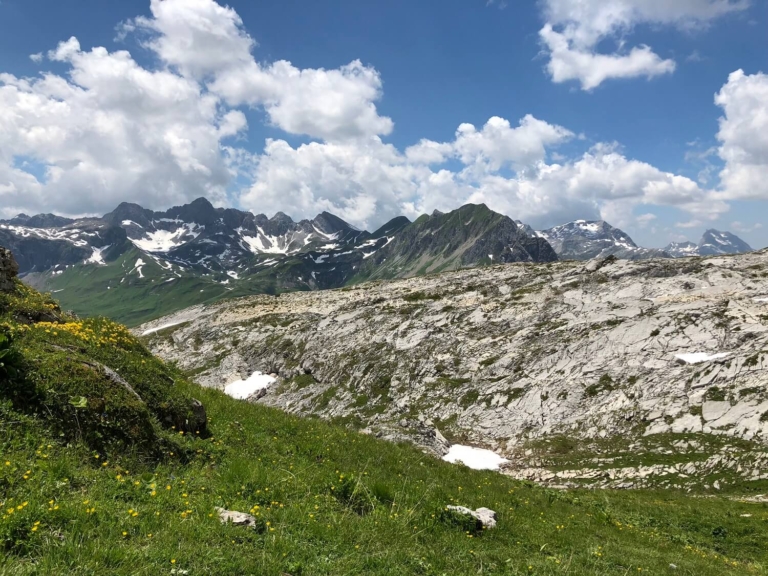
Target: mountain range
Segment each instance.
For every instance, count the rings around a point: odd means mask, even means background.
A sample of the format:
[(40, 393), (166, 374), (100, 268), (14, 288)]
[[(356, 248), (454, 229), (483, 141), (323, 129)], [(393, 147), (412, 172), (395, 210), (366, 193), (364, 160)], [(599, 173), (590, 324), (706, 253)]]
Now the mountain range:
[(699, 243), (695, 244), (691, 242), (679, 242), (670, 244), (663, 250), (673, 257), (702, 256), (706, 256), (732, 254), (749, 252), (754, 251), (749, 245), (737, 236), (729, 232), (723, 232), (709, 228), (703, 235)]
[[(196, 304), (250, 294), (337, 288), (369, 280), (402, 278), (478, 266), (516, 262), (551, 262), (561, 259), (584, 260), (612, 255), (630, 260), (685, 255), (684, 247), (661, 250), (639, 248), (626, 233), (605, 222), (576, 221), (541, 232), (481, 205), (469, 204), (448, 213), (436, 211), (412, 221), (403, 216), (392, 219), (374, 232), (361, 231), (331, 213), (323, 212), (314, 218), (296, 222), (281, 211), (272, 217), (228, 208), (216, 208), (204, 198), (159, 213), (127, 202), (100, 218), (66, 218), (52, 214), (24, 215), (0, 222), (0, 245), (13, 250), (26, 283), (54, 293), (64, 306), (81, 315), (103, 314), (133, 325)], [(699, 253), (733, 253), (751, 249), (732, 234), (709, 231), (698, 248)]]
[(557, 253), (561, 259), (572, 260), (584, 260), (594, 258), (604, 258), (612, 255), (620, 259), (636, 260), (652, 258), (667, 258), (671, 255), (664, 250), (642, 248), (637, 246), (627, 233), (603, 221), (593, 221), (578, 220), (536, 233), (541, 237), (547, 240)]

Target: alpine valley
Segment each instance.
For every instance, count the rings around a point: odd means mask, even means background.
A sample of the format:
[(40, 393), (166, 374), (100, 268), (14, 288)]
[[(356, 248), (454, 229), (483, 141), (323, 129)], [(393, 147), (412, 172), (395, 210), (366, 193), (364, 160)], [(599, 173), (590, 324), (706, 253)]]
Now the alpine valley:
[[(559, 260), (581, 260), (611, 256), (629, 260), (689, 255), (684, 247), (670, 247), (665, 251), (638, 247), (627, 234), (605, 222), (576, 221), (541, 232), (481, 205), (469, 204), (451, 212), (426, 214), (412, 222), (403, 216), (395, 218), (373, 232), (359, 230), (338, 217), (325, 211), (313, 219), (296, 222), (282, 212), (270, 217), (234, 209), (216, 208), (204, 198), (159, 213), (127, 202), (100, 218), (69, 219), (51, 214), (23, 215), (0, 222), (0, 244), (14, 252), (25, 282), (39, 289), (52, 292), (65, 308), (83, 316), (104, 315), (133, 326), (185, 308), (239, 296), (337, 288), (372, 280), (397, 279), (500, 263), (523, 262), (547, 263)], [(720, 253), (737, 253), (751, 249), (734, 235), (710, 230), (694, 255), (707, 253), (705, 247), (715, 243)]]

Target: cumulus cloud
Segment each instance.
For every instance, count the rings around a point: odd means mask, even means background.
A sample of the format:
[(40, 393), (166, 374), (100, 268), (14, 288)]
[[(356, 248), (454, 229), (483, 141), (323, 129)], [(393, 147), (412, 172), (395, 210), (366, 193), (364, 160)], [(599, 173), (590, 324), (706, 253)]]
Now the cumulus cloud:
[(497, 117), (491, 117), (479, 132), (472, 124), (465, 123), (459, 126), (453, 146), (455, 152), (464, 164), (480, 164), (490, 171), (497, 171), (503, 167), (509, 165), (517, 170), (521, 170), (543, 160), (546, 153), (546, 148), (559, 144), (573, 137), (573, 133), (563, 127), (550, 124), (527, 114), (520, 122), (518, 127), (512, 128), (508, 120)]
[[(701, 218), (712, 219), (727, 211), (728, 205), (690, 179), (660, 170), (646, 163), (626, 158), (615, 145), (601, 144), (572, 160), (561, 163), (550, 163), (548, 149), (570, 139), (572, 132), (526, 115), (514, 129), (506, 119), (493, 118), (480, 130), (468, 124), (459, 126), (454, 141), (442, 143), (424, 140), (402, 152), (375, 137), (362, 143), (309, 143), (294, 148), (282, 140), (270, 140), (254, 174), (254, 184), (241, 200), (244, 206), (257, 211), (274, 211), (287, 204), (292, 206), (297, 216), (308, 217), (323, 209), (335, 212), (359, 226), (371, 228), (400, 213), (412, 217), (435, 209), (449, 210), (468, 202), (485, 203), (493, 209), (543, 228), (577, 218), (605, 218), (621, 226), (635, 222), (634, 211), (637, 206), (657, 205), (671, 206)], [(441, 166), (451, 159), (461, 166), (452, 170)], [(506, 176), (499, 171), (505, 166), (512, 166), (512, 173)], [(650, 216), (646, 215), (640, 221), (647, 224)]]
[(285, 60), (266, 65), (257, 61), (251, 52), (257, 44), (245, 30), (238, 14), (231, 8), (222, 6), (211, 0), (151, 0), (152, 18), (140, 17), (122, 26), (129, 31), (141, 30), (150, 33), (145, 45), (157, 53), (161, 60), (184, 75), (206, 83), (209, 90), (222, 98), (231, 106), (246, 105), (263, 108), (272, 124), (286, 132), (330, 140), (390, 134), (394, 126), (390, 118), (379, 116), (375, 103), (381, 96), (382, 82), (378, 72), (356, 60), (338, 69), (299, 69)]
[[(111, 53), (102, 47), (83, 52), (77, 39), (71, 38), (50, 52), (48, 58), (70, 65), (68, 78), (49, 73), (33, 79), (24, 79), (8, 74), (0, 74), (0, 175), (2, 203), (6, 213), (20, 207), (28, 211), (53, 210), (70, 214), (104, 212), (124, 200), (134, 200), (152, 206), (177, 202), (203, 195), (222, 202), (229, 179), (229, 170), (219, 150), (221, 138), (245, 128), (244, 118), (220, 113), (215, 97), (203, 94), (196, 83), (164, 70), (150, 71), (140, 67), (125, 50)], [(36, 165), (36, 170), (20, 169), (20, 162)]]
[[(640, 45), (624, 51), (623, 36), (632, 31), (635, 26), (645, 24), (673, 26), (679, 29), (701, 28), (713, 20), (731, 12), (743, 10), (749, 5), (747, 0), (678, 0), (672, 2), (661, 0), (544, 0), (543, 9), (545, 24), (539, 34), (549, 59), (547, 69), (554, 82), (579, 81), (583, 90), (592, 90), (610, 78), (652, 77), (672, 73), (676, 67), (674, 60), (661, 58), (649, 46)], [(598, 52), (598, 45), (609, 38), (617, 41), (616, 51), (608, 54)]]
[[(54, 211), (65, 214), (104, 213), (126, 199), (151, 207), (166, 207), (203, 195), (224, 204), (236, 181), (250, 180), (237, 199), (242, 207), (269, 214), (281, 210), (297, 217), (310, 217), (325, 209), (369, 230), (402, 213), (412, 218), (435, 209), (451, 210), (467, 202), (486, 202), (491, 208), (543, 228), (576, 218), (606, 218), (617, 224), (650, 222), (650, 215), (634, 216), (647, 205), (675, 206), (690, 219), (706, 221), (728, 210), (726, 193), (714, 193), (697, 182), (627, 157), (616, 144), (600, 144), (586, 151), (564, 153), (558, 147), (577, 138), (569, 129), (526, 114), (517, 124), (495, 116), (481, 126), (461, 123), (450, 141), (421, 140), (402, 150), (383, 140), (393, 130), (392, 120), (379, 114), (376, 105), (384, 87), (378, 71), (356, 60), (337, 69), (299, 69), (288, 61), (260, 62), (253, 55), (259, 48), (234, 10), (210, 0), (151, 0), (151, 15), (124, 22), (119, 35), (136, 35), (157, 58), (157, 67), (141, 67), (129, 52), (82, 47), (77, 38), (67, 39), (43, 56), (68, 70), (64, 76), (47, 72), (30, 79), (0, 73), (0, 204), (5, 216), (20, 211)], [(717, 98), (725, 113), (720, 132), (720, 154), (727, 160), (724, 182), (733, 182), (727, 190), (742, 190), (745, 176), (736, 176), (762, 163), (765, 127), (746, 111), (764, 101), (763, 76), (732, 76)], [(279, 137), (268, 140), (260, 154), (243, 147), (238, 138), (247, 129), (244, 107), (262, 109), (270, 123), (288, 133), (310, 136), (310, 141), (296, 146)], [(708, 2), (716, 12), (692, 12), (690, 6), (704, 5), (692, 0), (683, 16), (659, 0), (657, 20), (683, 26), (705, 21), (728, 3)], [(610, 24), (589, 24), (598, 31), (574, 28), (571, 41), (588, 50), (590, 42), (631, 24)], [(552, 11), (553, 25), (564, 35), (567, 19)], [(550, 0), (551, 6), (566, 6), (569, 2)]]
[(726, 165), (720, 174), (724, 197), (730, 199), (768, 199), (768, 75), (761, 73), (747, 75), (741, 69), (730, 74), (727, 82), (716, 96), (714, 101), (723, 109), (724, 115), (720, 120), (717, 137), (721, 144), (717, 152)]
[[(356, 61), (335, 70), (299, 69), (286, 61), (260, 65), (252, 55), (257, 43), (248, 35), (237, 12), (212, 0), (151, 0), (151, 15), (121, 24), (118, 36), (139, 35), (144, 46), (155, 53), (160, 65), (154, 70), (140, 66), (128, 51), (110, 52), (102, 46), (84, 50), (76, 37), (61, 42), (45, 56), (68, 67), (66, 76), (45, 72), (31, 80), (0, 73), (0, 191), (3, 216), (22, 211), (52, 210), (69, 214), (98, 213), (112, 209), (117, 202), (130, 199), (154, 208), (182, 202), (204, 195), (223, 204), (234, 173), (252, 162), (247, 152), (224, 144), (225, 139), (241, 134), (248, 126), (241, 105), (263, 108), (270, 123), (288, 132), (334, 141), (368, 137), (392, 132), (392, 120), (378, 115), (374, 102), (382, 95), (379, 72)], [(41, 52), (31, 58), (41, 64), (45, 58)]]

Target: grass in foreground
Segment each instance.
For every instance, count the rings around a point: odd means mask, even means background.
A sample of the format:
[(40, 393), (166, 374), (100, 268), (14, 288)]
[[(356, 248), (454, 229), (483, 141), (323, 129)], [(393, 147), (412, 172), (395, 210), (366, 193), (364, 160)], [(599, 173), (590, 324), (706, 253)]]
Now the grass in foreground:
[[(108, 574), (113, 575), (202, 574), (405, 574), (616, 575), (639, 574), (719, 575), (766, 574), (767, 563), (768, 506), (717, 499), (692, 498), (675, 492), (622, 492), (554, 491), (516, 482), (492, 472), (478, 472), (440, 462), (409, 446), (391, 444), (316, 420), (302, 420), (268, 408), (235, 401), (218, 392), (198, 388), (148, 354), (136, 340), (104, 320), (77, 321), (60, 316), (50, 325), (37, 322), (24, 329), (16, 319), (21, 306), (36, 310), (52, 305), (29, 291), (0, 305), (0, 326), (14, 337), (19, 375), (0, 374), (0, 574)], [(446, 504), (496, 509), (500, 522), (495, 530), (475, 533), (443, 513)], [(83, 360), (111, 367), (143, 397), (140, 403), (117, 402), (113, 382), (78, 369)], [(260, 520), (257, 531), (219, 524), (214, 510), (216, 506), (253, 513)], [(207, 406), (209, 426), (190, 428), (182, 417), (192, 395)]]

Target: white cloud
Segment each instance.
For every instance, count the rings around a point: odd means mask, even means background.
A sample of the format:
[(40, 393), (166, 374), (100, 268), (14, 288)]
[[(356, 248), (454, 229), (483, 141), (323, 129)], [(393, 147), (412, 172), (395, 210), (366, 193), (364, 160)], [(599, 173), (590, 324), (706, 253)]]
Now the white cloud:
[(482, 164), (487, 170), (496, 171), (508, 165), (519, 171), (545, 159), (547, 147), (557, 145), (573, 137), (573, 133), (564, 128), (537, 119), (527, 114), (520, 122), (518, 127), (512, 128), (507, 120), (497, 117), (491, 117), (479, 132), (472, 124), (461, 124), (456, 133), (456, 139), (453, 145), (455, 152), (464, 164)]
[[(486, 203), (493, 209), (542, 227), (581, 217), (601, 217), (619, 225), (635, 222), (634, 208), (645, 205), (671, 206), (704, 219), (716, 218), (729, 207), (690, 179), (662, 171), (648, 164), (627, 158), (613, 145), (599, 145), (572, 161), (550, 164), (546, 161), (547, 149), (569, 138), (571, 132), (527, 115), (515, 129), (505, 120), (493, 117), (481, 131), (466, 123), (458, 128), (454, 141), (447, 143), (424, 141), (401, 152), (377, 138), (351, 143), (310, 143), (294, 148), (284, 141), (270, 141), (254, 175), (255, 185), (242, 197), (242, 204), (251, 210), (269, 212), (291, 205), (296, 216), (308, 217), (323, 209), (336, 213), (361, 227), (374, 227), (399, 213), (412, 217), (435, 209), (449, 210), (467, 202)], [(452, 158), (459, 160), (463, 167), (455, 171), (430, 167)], [(503, 176), (498, 170), (507, 165), (513, 165), (513, 175)], [(654, 216), (646, 214), (639, 220), (646, 223)]]
[[(646, 45), (635, 46), (628, 51), (623, 50), (623, 36), (632, 31), (635, 26), (642, 24), (673, 26), (680, 29), (700, 28), (717, 18), (729, 13), (745, 9), (749, 5), (747, 0), (606, 0), (543, 0), (544, 25), (539, 34), (549, 58), (547, 69), (554, 82), (579, 81), (583, 90), (594, 89), (607, 79), (641, 77), (649, 78), (674, 72), (676, 65), (673, 60), (662, 58)], [(616, 51), (606, 54), (598, 52), (598, 45), (607, 38), (618, 42)]]
[(702, 221), (694, 219), (693, 220), (682, 222), (677, 222), (675, 225), (676, 227), (685, 229), (696, 228), (700, 227), (703, 225)]
[[(435, 209), (449, 210), (467, 202), (485, 202), (492, 208), (542, 228), (576, 218), (606, 218), (616, 224), (650, 222), (650, 214), (633, 215), (645, 205), (672, 206), (700, 222), (727, 212), (726, 194), (714, 193), (694, 181), (625, 156), (615, 144), (601, 144), (581, 153), (553, 149), (578, 138), (568, 129), (528, 115), (515, 124), (493, 116), (482, 127), (462, 123), (449, 143), (423, 139), (402, 151), (381, 139), (392, 131), (392, 120), (379, 115), (376, 104), (383, 91), (380, 73), (356, 60), (337, 69), (300, 69), (285, 61), (258, 63), (252, 53), (258, 48), (235, 11), (209, 0), (151, 0), (152, 15), (122, 24), (121, 34), (139, 34), (158, 59), (157, 68), (142, 68), (127, 51), (110, 52), (101, 46), (85, 51), (74, 37), (47, 53), (47, 58), (68, 69), (66, 76), (46, 72), (31, 80), (0, 73), (0, 198), (4, 213), (46, 211), (74, 214), (107, 212), (122, 200), (133, 200), (149, 207), (164, 207), (204, 195), (223, 203), (234, 179), (252, 179), (239, 198), (242, 206), (260, 212), (285, 211), (296, 217), (308, 217), (326, 209), (361, 227), (373, 228), (400, 213), (412, 217)], [(744, 166), (762, 165), (765, 126), (746, 112), (765, 101), (762, 75), (748, 76), (733, 76), (717, 97), (726, 114), (721, 124), (721, 156), (729, 158), (726, 169), (736, 183)], [(237, 143), (247, 127), (243, 106), (263, 108), (269, 122), (287, 132), (319, 140), (295, 146), (280, 138), (268, 139), (262, 154), (254, 154)], [(597, 33), (574, 28), (572, 42), (589, 42), (626, 25), (591, 23)], [(663, 16), (680, 27), (706, 20), (704, 11), (693, 19)], [(673, 15), (675, 10), (659, 2), (658, 10)], [(564, 20), (552, 17), (562, 29)]]
[(638, 215), (635, 219), (639, 227), (644, 228), (648, 226), (649, 224), (657, 219), (656, 215), (652, 213), (643, 213), (645, 214)]
[(263, 107), (273, 125), (293, 134), (304, 134), (324, 140), (339, 140), (390, 134), (394, 125), (390, 118), (379, 116), (374, 102), (381, 97), (381, 79), (378, 72), (357, 60), (336, 70), (312, 69), (300, 70), (289, 62), (279, 61), (266, 68), (254, 62), (241, 69), (229, 69), (219, 73), (209, 87), (215, 93), (220, 95), (231, 105), (245, 104)]
[[(67, 77), (45, 72), (38, 78), (26, 79), (0, 73), (0, 190), (4, 216), (19, 211), (52, 210), (69, 214), (97, 213), (111, 210), (119, 201), (132, 200), (153, 208), (178, 203), (203, 195), (222, 203), (235, 171), (241, 175), (252, 161), (244, 150), (221, 144), (224, 139), (244, 133), (248, 122), (239, 105), (261, 106), (270, 122), (284, 131), (334, 141), (391, 133), (393, 121), (378, 115), (374, 102), (381, 96), (381, 79), (377, 71), (356, 61), (335, 70), (299, 69), (285, 61), (258, 64), (251, 53), (257, 44), (244, 29), (238, 13), (211, 0), (151, 0), (152, 15), (121, 24), (119, 36), (143, 34), (143, 44), (158, 56), (158, 69), (140, 67), (128, 51), (109, 52), (101, 46), (85, 51), (74, 36), (47, 53), (48, 59), (68, 66)], [(44, 60), (42, 52), (31, 59), (39, 64)]]
[(749, 225), (743, 223), (739, 221), (735, 221), (731, 223), (730, 228), (736, 232), (745, 234), (750, 233), (763, 228), (762, 223), (756, 223)]
[(579, 211), (587, 215), (599, 213), (602, 218), (620, 226), (635, 222), (634, 207), (645, 205), (659, 205), (675, 207), (689, 213), (712, 219), (728, 209), (727, 205), (713, 199), (712, 192), (701, 189), (695, 182), (687, 178), (664, 172), (644, 162), (628, 159), (612, 146), (598, 145), (578, 159), (566, 164), (541, 165), (536, 170), (509, 180), (502, 186), (498, 177), (481, 182), (473, 198), (484, 198), (491, 206), (506, 206), (505, 211), (542, 226), (558, 223), (553, 214), (562, 220), (569, 211), (572, 219), (579, 216)]
[(629, 78), (643, 76), (649, 78), (674, 72), (676, 65), (673, 60), (663, 60), (647, 46), (635, 47), (627, 55), (615, 54), (599, 54), (593, 51), (594, 47), (575, 48), (565, 34), (555, 32), (548, 23), (540, 32), (540, 36), (548, 48), (550, 59), (547, 65), (548, 72), (556, 84), (578, 79), (583, 90), (592, 90), (608, 79)]
[(254, 61), (251, 52), (256, 43), (242, 28), (243, 22), (234, 9), (219, 4), (211, 0), (151, 0), (150, 7), (152, 18), (140, 17), (122, 25), (125, 32), (132, 33), (138, 29), (152, 32), (151, 37), (145, 44), (156, 53), (163, 62), (178, 69), (184, 75), (200, 79), (213, 76), (219, 71), (246, 66)]
[(128, 31), (142, 30), (151, 34), (146, 44), (166, 63), (184, 75), (206, 83), (208, 89), (232, 106), (246, 105), (263, 107), (273, 125), (287, 132), (328, 140), (334, 140), (390, 134), (394, 126), (390, 118), (379, 116), (375, 103), (381, 96), (382, 83), (378, 72), (356, 60), (335, 70), (315, 69), (300, 69), (285, 61), (264, 64), (257, 62), (252, 53), (256, 43), (245, 30), (238, 14), (230, 7), (223, 7), (212, 0), (151, 0), (152, 18), (141, 17), (123, 25)]
[(719, 130), (717, 137), (721, 144), (717, 153), (726, 164), (720, 174), (722, 191), (726, 199), (768, 199), (768, 75), (761, 73), (747, 75), (741, 69), (730, 75), (728, 81), (716, 96), (714, 101), (724, 110), (724, 115), (720, 120)]
[(42, 62), (44, 58), (44, 56), (42, 52), (38, 52), (40, 53), (31, 54), (29, 57), (33, 62), (38, 63)]
[[(71, 38), (49, 53), (49, 58), (69, 65), (69, 78), (47, 73), (35, 79), (21, 79), (9, 74), (0, 74), (0, 173), (6, 176), (2, 203), (6, 211), (22, 206), (27, 210), (52, 210), (70, 214), (102, 212), (112, 209), (119, 201), (132, 200), (151, 206), (174, 204), (203, 194), (222, 202), (230, 176), (228, 168), (220, 152), (220, 139), (245, 128), (244, 118), (220, 112), (215, 97), (203, 94), (195, 82), (164, 70), (150, 71), (140, 67), (126, 51), (110, 53), (104, 47), (83, 52), (77, 39)], [(33, 161), (39, 170), (20, 170), (17, 165), (20, 158)]]

